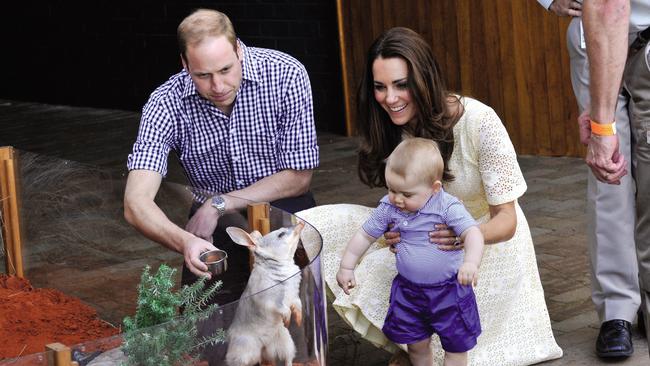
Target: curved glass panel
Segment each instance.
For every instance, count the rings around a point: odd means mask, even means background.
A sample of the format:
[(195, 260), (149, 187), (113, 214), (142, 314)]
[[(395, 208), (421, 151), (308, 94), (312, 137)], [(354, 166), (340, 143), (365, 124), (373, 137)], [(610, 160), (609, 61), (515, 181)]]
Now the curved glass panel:
[[(22, 249), (25, 277), (35, 289), (45, 288), (54, 289), (75, 297), (97, 313), (114, 335), (78, 342), (66, 342), (55, 337), (50, 341), (63, 343), (70, 347), (74, 356), (88, 365), (117, 365), (129, 359), (124, 353), (124, 335), (121, 331), (123, 317), (136, 314), (137, 288), (143, 268), (148, 265), (155, 271), (161, 263), (176, 269), (175, 283), (179, 283), (183, 257), (146, 238), (130, 226), (123, 217), (123, 197), (127, 171), (106, 169), (18, 150), (21, 225), (23, 234)], [(294, 259), (294, 270), (276, 275), (273, 279), (263, 283), (248, 281), (255, 288), (236, 300), (219, 302), (218, 308), (207, 318), (197, 323), (197, 340), (223, 330), (227, 341), (200, 348), (196, 355), (204, 364), (221, 365), (238, 335), (265, 329), (265, 334), (289, 334), (282, 344), (278, 335), (270, 337), (276, 346), (295, 349), (294, 364), (325, 365), (327, 349), (327, 327), (324, 283), (320, 270), (321, 236), (308, 222), (304, 224)], [(164, 181), (155, 201), (172, 222), (182, 227), (187, 223), (189, 212), (196, 195), (183, 184)], [(0, 360), (0, 365), (45, 365), (49, 356), (41, 350), (26, 350), (21, 353)], [(300, 221), (296, 216), (274, 207), (268, 207), (269, 231), (293, 227)], [(180, 318), (148, 329), (138, 331), (140, 340), (157, 335), (172, 333), (184, 320)], [(298, 297), (284, 305), (278, 300), (294, 286)], [(246, 280), (241, 286), (233, 291), (245, 292)], [(242, 223), (243, 230), (250, 232), (247, 221)], [(262, 320), (265, 316), (273, 321), (272, 326)], [(237, 324), (240, 334), (234, 334), (233, 324)], [(249, 346), (250, 353), (260, 352)], [(271, 314), (285, 314), (277, 319)]]

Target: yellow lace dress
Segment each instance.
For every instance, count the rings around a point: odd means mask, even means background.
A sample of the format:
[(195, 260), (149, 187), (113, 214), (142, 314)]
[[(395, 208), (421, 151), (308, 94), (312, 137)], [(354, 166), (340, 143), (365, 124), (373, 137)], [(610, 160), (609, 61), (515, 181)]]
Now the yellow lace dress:
[[(482, 328), (477, 346), (469, 352), (469, 365), (526, 365), (562, 357), (562, 352), (554, 338), (537, 267), (533, 243), (528, 225), (520, 206), (516, 202), (517, 224), (515, 236), (508, 241), (486, 246), (480, 269), (478, 284), (475, 288)], [(370, 342), (391, 352), (396, 351), (398, 346), (389, 341), (380, 331), (387, 311), (391, 282), (396, 273), (394, 256), (380, 239), (368, 250), (355, 271), (357, 286), (348, 297), (338, 286), (335, 278), (342, 253), (348, 241), (369, 215), (372, 208), (348, 204), (317, 206), (297, 214), (316, 228), (323, 237), (322, 270), (335, 309), (349, 325)], [(527, 187), (516, 159), (516, 154), (506, 131), (499, 118), (491, 108), (471, 98), (463, 98), (465, 113), (454, 128), (455, 147), (449, 166), (456, 179), (445, 186), (446, 191), (462, 200), (471, 214), (480, 222), (486, 222), (489, 217), (488, 204), (496, 205), (512, 201), (523, 195)], [(438, 337), (434, 335), (433, 342), (436, 364), (442, 364), (443, 354)]]

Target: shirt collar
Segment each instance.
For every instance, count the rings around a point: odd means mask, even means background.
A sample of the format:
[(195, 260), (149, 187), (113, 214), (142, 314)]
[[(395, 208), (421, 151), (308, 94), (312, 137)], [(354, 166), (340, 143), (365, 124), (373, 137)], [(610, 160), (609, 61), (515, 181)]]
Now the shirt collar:
[[(441, 187), (440, 191), (430, 197), (421, 209), (412, 214), (434, 214), (439, 212), (439, 210), (435, 204), (441, 196), (444, 191)], [(388, 195), (385, 195), (380, 202), (388, 204), (394, 207), (389, 200)]]
[(262, 82), (262, 78), (260, 78), (258, 70), (258, 64), (257, 60), (254, 56), (250, 51), (250, 50), (242, 41), (238, 39), (238, 44), (242, 51), (243, 58), (242, 65), (243, 80), (246, 80), (259, 83)]
[(184, 86), (182, 91), (181, 94), (181, 98), (184, 99), (194, 95), (199, 96), (193, 81), (190, 76), (186, 69), (183, 69), (180, 73), (180, 77)]

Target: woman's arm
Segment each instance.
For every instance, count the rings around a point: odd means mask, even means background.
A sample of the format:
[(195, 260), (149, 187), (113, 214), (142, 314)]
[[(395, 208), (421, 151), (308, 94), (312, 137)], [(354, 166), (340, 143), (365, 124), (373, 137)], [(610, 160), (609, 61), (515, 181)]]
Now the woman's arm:
[(480, 225), (479, 226), (484, 238), (485, 244), (493, 244), (506, 241), (512, 238), (515, 233), (517, 222), (515, 204), (514, 200), (506, 203), (498, 205), (489, 205), (490, 218), (487, 222)]
[[(514, 200), (506, 203), (498, 205), (489, 205), (490, 220), (478, 226), (483, 235), (485, 244), (493, 244), (507, 241), (513, 237), (516, 229), (517, 221)], [(437, 230), (429, 233), (431, 242), (439, 245), (439, 248), (443, 250), (454, 250), (461, 249), (463, 245), (455, 245), (456, 241), (461, 239), (456, 237), (454, 231), (449, 229), (444, 225), (436, 225)], [(395, 244), (390, 242), (387, 239), (387, 244)]]
[[(513, 237), (516, 229), (517, 221), (515, 206), (514, 200), (506, 203), (498, 205), (489, 205), (490, 220), (478, 226), (483, 235), (485, 244), (493, 244), (507, 241)], [(463, 248), (463, 245), (457, 245), (456, 242), (462, 240), (456, 237), (455, 232), (443, 224), (436, 225), (436, 230), (429, 233), (430, 241), (435, 244), (438, 244), (440, 249), (445, 250), (458, 250)], [(386, 232), (384, 235), (386, 240), (386, 244), (392, 246), (400, 242), (399, 232)]]

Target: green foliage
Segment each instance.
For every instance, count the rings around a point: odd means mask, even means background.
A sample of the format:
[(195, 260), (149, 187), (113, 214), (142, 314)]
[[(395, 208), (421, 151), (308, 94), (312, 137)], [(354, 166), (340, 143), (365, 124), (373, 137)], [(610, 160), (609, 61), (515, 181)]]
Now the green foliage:
[[(161, 366), (171, 366), (191, 363), (204, 346), (216, 344), (225, 341), (225, 332), (220, 328), (212, 336), (197, 339), (197, 323), (207, 319), (219, 305), (206, 305), (210, 298), (221, 286), (221, 281), (217, 281), (209, 287), (205, 288), (205, 278), (201, 278), (190, 286), (185, 286), (177, 291), (173, 291), (175, 270), (162, 263), (155, 276), (151, 276), (149, 265), (144, 268), (138, 288), (139, 293), (135, 318), (126, 317), (124, 321), (125, 331), (123, 349), (127, 357), (126, 365)], [(184, 309), (182, 317), (176, 315), (180, 306)]]

